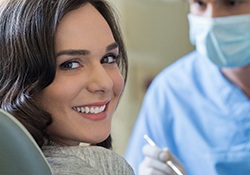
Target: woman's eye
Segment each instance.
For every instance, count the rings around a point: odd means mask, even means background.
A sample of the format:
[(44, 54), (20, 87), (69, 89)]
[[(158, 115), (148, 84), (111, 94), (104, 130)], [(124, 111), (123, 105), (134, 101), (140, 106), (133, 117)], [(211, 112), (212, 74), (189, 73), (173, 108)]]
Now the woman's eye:
[(80, 65), (78, 61), (67, 61), (63, 63), (60, 65), (60, 68), (67, 70), (68, 69), (76, 69), (80, 67)]
[(110, 64), (117, 63), (118, 57), (117, 55), (109, 55), (105, 56), (103, 59), (102, 57), (101, 63), (104, 64)]

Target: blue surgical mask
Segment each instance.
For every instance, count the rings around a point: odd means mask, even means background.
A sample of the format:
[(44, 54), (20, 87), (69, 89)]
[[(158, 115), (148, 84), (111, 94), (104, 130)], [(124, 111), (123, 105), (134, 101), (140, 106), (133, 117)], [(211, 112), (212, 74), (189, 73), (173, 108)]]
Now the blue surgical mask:
[(213, 18), (208, 18), (189, 14), (188, 16), (190, 31), (190, 39), (191, 43), (195, 45), (198, 52), (209, 59), (215, 64), (221, 67), (239, 67), (247, 65), (250, 61), (250, 14), (244, 15), (229, 16), (225, 17)]

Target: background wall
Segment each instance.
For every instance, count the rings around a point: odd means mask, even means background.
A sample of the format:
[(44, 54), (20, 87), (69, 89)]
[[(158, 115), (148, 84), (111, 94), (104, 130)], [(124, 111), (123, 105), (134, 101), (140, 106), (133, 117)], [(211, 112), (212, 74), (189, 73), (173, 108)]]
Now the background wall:
[(114, 4), (118, 11), (128, 51), (129, 61), (129, 72), (127, 84), (119, 105), (114, 117), (112, 132), (114, 143), (114, 150), (123, 156), (125, 151), (130, 134), (139, 111), (148, 81), (166, 66), (170, 64), (193, 49), (193, 48), (190, 44), (188, 36), (188, 25), (187, 20), (188, 6), (187, 2), (179, 0), (108, 0)]

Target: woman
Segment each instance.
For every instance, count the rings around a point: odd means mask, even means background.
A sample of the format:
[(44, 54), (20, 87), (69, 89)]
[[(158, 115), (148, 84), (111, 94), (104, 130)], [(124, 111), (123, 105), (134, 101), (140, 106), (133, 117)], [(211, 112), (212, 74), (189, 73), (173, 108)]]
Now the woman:
[[(0, 88), (1, 108), (15, 116), (29, 131), (43, 151), (52, 167), (55, 174), (87, 174), (95, 172), (95, 174), (133, 174), (132, 169), (123, 159), (110, 150), (97, 147), (112, 148), (110, 132), (112, 116), (118, 103), (126, 81), (127, 71), (127, 57), (120, 31), (112, 10), (105, 1), (99, 0), (7, 0), (1, 5), (0, 20), (1, 29), (0, 46), (0, 55), (1, 69)], [(82, 142), (92, 145), (89, 147), (79, 147)]]

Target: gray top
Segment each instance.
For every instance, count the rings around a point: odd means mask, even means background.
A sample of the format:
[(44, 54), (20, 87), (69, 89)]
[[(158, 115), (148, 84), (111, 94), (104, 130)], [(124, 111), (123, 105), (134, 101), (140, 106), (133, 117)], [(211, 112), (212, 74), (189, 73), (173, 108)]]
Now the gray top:
[(65, 146), (53, 145), (51, 146), (43, 146), (42, 150), (44, 154), (52, 169), (54, 175), (135, 175), (130, 165), (126, 161), (125, 159), (113, 151), (102, 147), (96, 146)]

